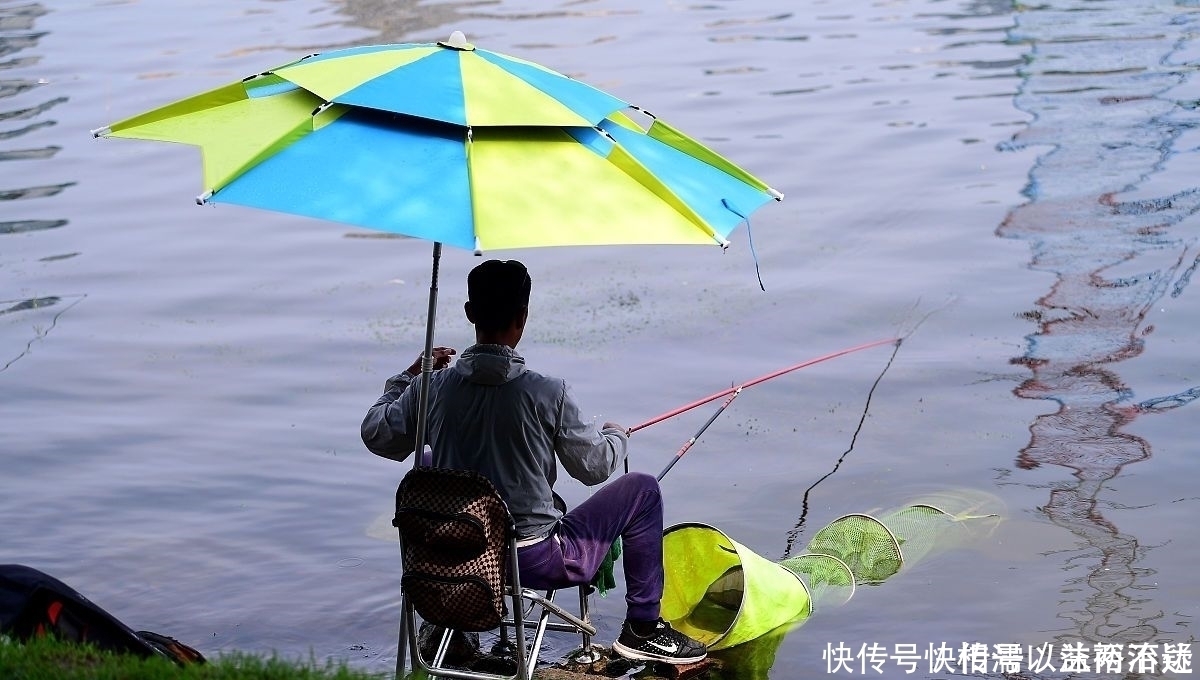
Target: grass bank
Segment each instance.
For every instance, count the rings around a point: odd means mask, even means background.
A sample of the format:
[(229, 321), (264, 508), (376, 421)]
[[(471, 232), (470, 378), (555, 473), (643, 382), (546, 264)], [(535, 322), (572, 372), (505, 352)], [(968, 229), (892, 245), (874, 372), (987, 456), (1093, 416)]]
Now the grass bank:
[(302, 663), (238, 653), (209, 659), (207, 663), (181, 667), (164, 658), (145, 659), (126, 655), (119, 655), (89, 647), (43, 638), (22, 644), (0, 636), (0, 678), (7, 680), (381, 680), (392, 675), (352, 670), (341, 664)]

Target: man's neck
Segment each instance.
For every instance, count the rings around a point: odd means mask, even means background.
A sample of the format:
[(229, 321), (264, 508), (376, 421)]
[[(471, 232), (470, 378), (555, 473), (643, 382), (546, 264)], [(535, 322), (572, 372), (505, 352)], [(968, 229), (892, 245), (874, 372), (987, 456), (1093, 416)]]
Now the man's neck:
[(476, 344), (500, 345), (515, 349), (520, 337), (509, 332), (487, 333), (476, 331)]

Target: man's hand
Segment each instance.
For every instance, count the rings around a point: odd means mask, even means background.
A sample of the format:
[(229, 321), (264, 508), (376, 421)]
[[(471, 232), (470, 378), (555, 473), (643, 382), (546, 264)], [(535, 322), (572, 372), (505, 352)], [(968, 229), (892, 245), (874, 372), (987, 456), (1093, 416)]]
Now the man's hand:
[(617, 429), (622, 431), (628, 433), (627, 429), (623, 426), (617, 423), (609, 421), (604, 423), (602, 429)]
[[(433, 370), (439, 370), (449, 365), (452, 356), (456, 354), (456, 350), (449, 347), (435, 347), (433, 350)], [(412, 365), (406, 371), (413, 375), (420, 375), (422, 368), (422, 355), (419, 355)]]

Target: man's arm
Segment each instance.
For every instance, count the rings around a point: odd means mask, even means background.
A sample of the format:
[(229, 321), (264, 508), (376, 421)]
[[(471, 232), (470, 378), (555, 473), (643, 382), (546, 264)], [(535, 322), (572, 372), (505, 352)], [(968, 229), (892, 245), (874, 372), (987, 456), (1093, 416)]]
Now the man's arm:
[[(403, 461), (411, 454), (415, 447), (416, 412), (419, 389), (408, 389), (423, 370), (420, 355), (408, 369), (386, 381), (384, 393), (369, 410), (361, 425), (361, 437), (367, 448), (375, 454), (394, 460)], [(456, 350), (449, 347), (434, 347), (433, 352), (433, 371), (440, 370), (448, 366)]]
[(416, 376), (406, 371), (389, 379), (385, 385), (385, 392), (368, 411), (361, 425), (361, 436), (365, 445), (372, 453), (397, 461), (403, 461), (411, 454), (415, 446), (415, 394), (418, 389), (408, 389)]
[(596, 424), (584, 422), (570, 389), (564, 382), (561, 399), (559, 426), (555, 442), (555, 449), (564, 468), (570, 476), (589, 486), (604, 482), (615, 472), (627, 455), (627, 433), (618, 425), (606, 422), (604, 428), (597, 428)]

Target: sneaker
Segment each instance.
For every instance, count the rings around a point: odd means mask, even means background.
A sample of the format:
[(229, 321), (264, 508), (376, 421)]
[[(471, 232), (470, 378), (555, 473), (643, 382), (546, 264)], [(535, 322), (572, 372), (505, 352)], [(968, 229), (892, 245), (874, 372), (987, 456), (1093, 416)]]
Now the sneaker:
[(638, 635), (632, 631), (628, 621), (624, 623), (621, 633), (612, 648), (613, 652), (627, 659), (661, 662), (678, 665), (696, 663), (705, 659), (707, 652), (705, 645), (675, 630), (666, 622), (660, 618), (655, 622), (652, 632), (644, 636)]

